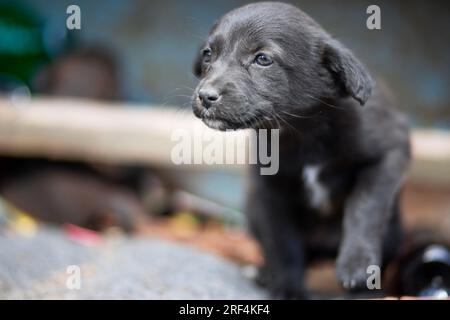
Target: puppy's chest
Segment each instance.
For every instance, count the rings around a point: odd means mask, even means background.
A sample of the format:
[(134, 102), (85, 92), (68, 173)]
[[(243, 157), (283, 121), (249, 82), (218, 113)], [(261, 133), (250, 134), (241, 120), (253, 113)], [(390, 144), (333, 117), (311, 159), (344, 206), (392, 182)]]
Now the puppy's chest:
[(297, 195), (301, 207), (306, 208), (322, 217), (334, 216), (335, 213), (340, 212), (353, 182), (354, 166), (341, 155), (343, 155), (337, 147), (323, 142), (324, 141), (302, 141), (298, 144), (282, 151), (280, 165), (280, 170), (286, 170), (285, 176), (295, 177), (298, 190), (293, 191), (293, 195)]
[(326, 217), (331, 216), (340, 211), (350, 189), (352, 182), (352, 180), (345, 170), (338, 170), (328, 167), (323, 164), (313, 163), (303, 165), (298, 175), (300, 190), (298, 189), (300, 202), (301, 200), (304, 206), (319, 214), (319, 216)]
[(315, 210), (324, 216), (330, 215), (332, 210), (332, 203), (330, 186), (325, 183), (321, 177), (322, 172), (323, 174), (323, 166), (319, 164), (308, 164), (302, 167), (299, 177), (301, 189), (298, 191), (302, 193), (301, 195), (303, 200), (307, 206)]

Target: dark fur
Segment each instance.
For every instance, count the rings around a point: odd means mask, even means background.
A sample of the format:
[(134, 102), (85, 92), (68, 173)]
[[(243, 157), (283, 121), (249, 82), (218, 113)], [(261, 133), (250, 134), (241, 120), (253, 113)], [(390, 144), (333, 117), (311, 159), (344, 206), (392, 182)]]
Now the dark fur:
[[(280, 127), (280, 171), (274, 176), (261, 176), (258, 165), (252, 166), (252, 181), (248, 197), (247, 213), (251, 230), (261, 243), (265, 257), (264, 274), (273, 295), (284, 298), (302, 298), (306, 296), (303, 281), (303, 271), (308, 262), (320, 256), (335, 256), (338, 252), (336, 265), (338, 279), (348, 289), (362, 288), (366, 286), (366, 267), (373, 264), (381, 265), (383, 258), (392, 254), (399, 239), (398, 195), (409, 160), (409, 135), (406, 121), (394, 108), (374, 82), (366, 69), (347, 48), (329, 36), (324, 30), (302, 11), (288, 4), (267, 2), (248, 5), (230, 12), (214, 26), (204, 47), (212, 50), (210, 61), (201, 54), (196, 63), (195, 70), (201, 80), (193, 96), (193, 112), (207, 124), (217, 129), (242, 128)], [(302, 176), (304, 167), (313, 164), (321, 165), (320, 181), (329, 190), (330, 202), (326, 218), (312, 207)], [(206, 105), (198, 98), (199, 90), (216, 92), (220, 98)], [(274, 60), (272, 65), (263, 67), (253, 62), (257, 52), (263, 52)]]

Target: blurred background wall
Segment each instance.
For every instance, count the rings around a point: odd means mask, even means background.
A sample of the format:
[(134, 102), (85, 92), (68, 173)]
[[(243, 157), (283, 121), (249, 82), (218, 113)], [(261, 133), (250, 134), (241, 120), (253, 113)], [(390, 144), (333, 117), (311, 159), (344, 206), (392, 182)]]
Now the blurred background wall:
[[(68, 44), (77, 47), (94, 45), (104, 47), (115, 56), (120, 67), (120, 81), (123, 92), (122, 98), (128, 101), (172, 105), (189, 105), (189, 95), (196, 82), (191, 72), (192, 62), (202, 40), (215, 20), (229, 10), (249, 2), (240, 0), (222, 1), (179, 0), (147, 1), (143, 0), (113, 1), (64, 0), (54, 1), (19, 0), (15, 1), (0, 1), (0, 5), (10, 5), (30, 12), (44, 35), (43, 46), (46, 58), (34, 65), (30, 77), (39, 71), (39, 67), (60, 54)], [(327, 30), (353, 50), (379, 77), (383, 78), (398, 99), (398, 105), (407, 112), (413, 125), (450, 128), (450, 17), (450, 6), (447, 1), (369, 1), (347, 0), (335, 1), (293, 0), (289, 2), (297, 5), (322, 24)], [(66, 9), (69, 4), (78, 4), (81, 8), (82, 30), (67, 31), (65, 24), (67, 16)], [(375, 3), (381, 7), (382, 30), (370, 30), (366, 29), (366, 6)], [(4, 54), (8, 47), (5, 39), (13, 43), (12, 48), (20, 48), (19, 44), (27, 39), (21, 34), (7, 38), (4, 24), (0, 24), (0, 55)], [(0, 73), (4, 72), (6, 59), (0, 59), (3, 63), (0, 67)]]

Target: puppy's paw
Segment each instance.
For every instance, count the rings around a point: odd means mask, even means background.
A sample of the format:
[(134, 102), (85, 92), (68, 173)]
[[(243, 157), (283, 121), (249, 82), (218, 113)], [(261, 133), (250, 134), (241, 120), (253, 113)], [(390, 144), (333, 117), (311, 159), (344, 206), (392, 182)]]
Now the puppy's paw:
[(304, 287), (302, 272), (297, 272), (294, 274), (281, 270), (276, 272), (265, 266), (263, 266), (258, 269), (255, 279), (256, 284), (264, 288), (269, 290), (272, 299), (283, 300), (301, 300), (308, 299), (309, 295)]
[(354, 290), (367, 289), (367, 280), (368, 276), (367, 271), (368, 266), (373, 265), (380, 266), (380, 260), (377, 254), (372, 250), (354, 248), (351, 250), (343, 250), (339, 255), (336, 264), (336, 272), (338, 280), (345, 289), (350, 290)]

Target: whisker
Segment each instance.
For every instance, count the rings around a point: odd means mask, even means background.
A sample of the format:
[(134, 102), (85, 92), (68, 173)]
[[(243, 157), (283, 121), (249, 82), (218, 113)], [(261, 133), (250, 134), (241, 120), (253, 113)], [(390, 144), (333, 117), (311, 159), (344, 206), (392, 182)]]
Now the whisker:
[(288, 126), (288, 129), (291, 129), (298, 133), (300, 133), (300, 131), (292, 125), (285, 119), (282, 116), (275, 114), (278, 118)]
[(292, 114), (283, 110), (281, 110), (281, 112), (293, 117), (303, 119), (307, 119), (315, 117), (317, 115), (308, 116), (300, 115)]
[(326, 106), (340, 110), (346, 111), (348, 109), (340, 107), (339, 107), (335, 105), (330, 104), (320, 99), (309, 94), (307, 94), (307, 96), (317, 101)]

